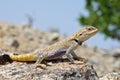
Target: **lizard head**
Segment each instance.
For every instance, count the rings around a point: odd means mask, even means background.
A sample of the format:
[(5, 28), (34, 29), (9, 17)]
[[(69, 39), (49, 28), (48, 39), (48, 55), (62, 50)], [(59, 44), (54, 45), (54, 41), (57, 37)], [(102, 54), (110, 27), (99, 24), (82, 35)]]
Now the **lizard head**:
[(80, 30), (73, 34), (72, 39), (73, 39), (80, 43), (80, 42), (84, 42), (85, 41), (94, 35), (98, 32), (98, 29), (92, 26), (88, 26), (86, 27), (85, 27), (81, 29)]

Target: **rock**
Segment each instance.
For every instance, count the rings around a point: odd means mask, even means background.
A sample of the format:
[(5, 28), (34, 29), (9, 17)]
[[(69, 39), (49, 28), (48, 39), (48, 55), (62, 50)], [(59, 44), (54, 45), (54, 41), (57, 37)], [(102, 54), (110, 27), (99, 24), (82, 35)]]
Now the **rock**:
[[(42, 31), (33, 27), (30, 27), (25, 24), (17, 24), (19, 25), (4, 22), (0, 22), (0, 55), (3, 55), (7, 51), (8, 54), (12, 52), (12, 53), (23, 54), (29, 52), (36, 51), (54, 43), (62, 40), (68, 36), (62, 36), (58, 33), (54, 31), (50, 32)], [(11, 64), (12, 63), (1, 65), (0, 66), (0, 78), (3, 79), (7, 79), (7, 77), (12, 77), (11, 79), (19, 78), (22, 79), (20, 77), (25, 80), (28, 79), (41, 79), (46, 78), (53, 79), (53, 77), (57, 79), (56, 77), (63, 73), (61, 72), (59, 71), (62, 70), (64, 75), (67, 78), (58, 77), (61, 79), (70, 79), (67, 77), (71, 77), (72, 74), (73, 75), (75, 76), (80, 73), (77, 73), (77, 71), (75, 75), (75, 70), (79, 70), (80, 68), (82, 71), (82, 67), (77, 65), (78, 68), (75, 68), (69, 69), (71, 72), (69, 72), (65, 69), (70, 67), (71, 68), (70, 65), (67, 64), (68, 67), (61, 66), (65, 64), (57, 62), (56, 62), (60, 66), (56, 66), (58, 65), (52, 63), (54, 66), (47, 66), (49, 70), (44, 71), (44, 70), (39, 69), (35, 69), (32, 67), (30, 66), (33, 64), (28, 64), (20, 62), (14, 62)], [(82, 44), (75, 52), (78, 56), (83, 58), (87, 59), (90, 64), (93, 65), (96, 70), (98, 75), (101, 76), (102, 76), (108, 73), (119, 72), (120, 72), (120, 48), (109, 50), (102, 49), (98, 47), (92, 47), (85, 45), (87, 44)], [(4, 60), (1, 56), (0, 61), (1, 63), (5, 61), (7, 56), (5, 56)], [(7, 68), (8, 72), (3, 73), (5, 72)], [(57, 71), (61, 73), (59, 75), (57, 72)], [(55, 66), (57, 67), (54, 69), (53, 67)], [(53, 73), (55, 71), (57, 73), (55, 74)], [(12, 74), (14, 75), (10, 75), (10, 71)], [(82, 75), (86, 73), (83, 72), (83, 74), (81, 73)], [(73, 77), (71, 78), (75, 79), (75, 77)], [(52, 68), (52, 72), (50, 71), (51, 69)], [(50, 74), (52, 75), (49, 75), (49, 72), (51, 73)], [(28, 78), (25, 76), (29, 76)], [(11, 72), (15, 71), (14, 72), (14, 73)], [(72, 73), (73, 70), (74, 73)], [(50, 65), (52, 64), (47, 64)], [(64, 74), (67, 73), (69, 74)], [(48, 63), (47, 61), (46, 63)], [(63, 67), (63, 71), (62, 69)], [(5, 73), (5, 77), (4, 75)], [(3, 51), (4, 50), (6, 51)], [(21, 66), (23, 67), (20, 67)], [(21, 74), (18, 74), (19, 73)]]
[(92, 63), (90, 64), (94, 65), (95, 69), (96, 69), (99, 76), (102, 76), (108, 73), (109, 72), (114, 72), (112, 71), (119, 72), (120, 72), (120, 58), (117, 58), (117, 59), (113, 57), (110, 53), (111, 51), (106, 50), (98, 48), (94, 47), (96, 48), (92, 47), (81, 47), (79, 48), (75, 51), (76, 55), (80, 56), (78, 57), (84, 57), (82, 58), (88, 59), (89, 63)]
[(88, 64), (81, 64), (79, 65), (75, 64), (71, 64), (68, 62), (57, 63), (52, 65), (53, 66), (47, 66), (47, 68), (48, 69), (44, 70), (40, 68), (36, 68), (32, 66), (35, 64), (29, 64), (16, 62), (16, 63), (9, 64), (5, 66), (1, 66), (0, 69), (0, 76), (1, 80), (9, 79), (14, 80), (25, 80), (23, 79), (28, 80), (98, 80), (98, 77), (95, 70), (92, 65)]
[(116, 58), (120, 58), (120, 48), (117, 48), (111, 51), (112, 56)]
[(14, 40), (11, 45), (12, 47), (17, 48), (19, 47), (19, 42), (16, 40)]
[(56, 42), (57, 41), (59, 41), (59, 36), (60, 38), (59, 34), (54, 32), (55, 33), (51, 33), (53, 34), (49, 36), (49, 44), (52, 44)]
[(109, 73), (104, 76), (98, 80), (120, 80), (120, 72), (118, 73), (116, 73), (112, 72), (114, 73)]
[(38, 29), (36, 29), (32, 27), (30, 27), (25, 24), (17, 24), (19, 25), (13, 24), (2, 22), (0, 22), (0, 48), (5, 49), (6, 49), (11, 52), (17, 52), (21, 53), (34, 51), (35, 49), (39, 48), (40, 45), (49, 45), (58, 41), (64, 38), (62, 37), (64, 36), (62, 36), (57, 33), (53, 32), (49, 32), (41, 31)]

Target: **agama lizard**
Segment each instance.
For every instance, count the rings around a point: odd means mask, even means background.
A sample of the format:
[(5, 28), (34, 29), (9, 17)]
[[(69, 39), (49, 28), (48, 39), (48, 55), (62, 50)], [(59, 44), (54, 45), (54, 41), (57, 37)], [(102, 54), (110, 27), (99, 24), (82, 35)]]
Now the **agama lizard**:
[(98, 29), (92, 26), (88, 26), (86, 27), (85, 27), (81, 29), (75, 33), (71, 36), (61, 41), (57, 42), (56, 43), (49, 46), (40, 50), (38, 50), (38, 51), (25, 54), (15, 55), (17, 54), (7, 54), (10, 58), (11, 60), (16, 61), (36, 61), (36, 64), (38, 64), (42, 62), (44, 60), (50, 60), (59, 58), (63, 56), (63, 55), (67, 55), (66, 56), (72, 63), (76, 63), (75, 62), (74, 58), (79, 58), (74, 52), (75, 49), (79, 46), (85, 41), (94, 35), (98, 32)]

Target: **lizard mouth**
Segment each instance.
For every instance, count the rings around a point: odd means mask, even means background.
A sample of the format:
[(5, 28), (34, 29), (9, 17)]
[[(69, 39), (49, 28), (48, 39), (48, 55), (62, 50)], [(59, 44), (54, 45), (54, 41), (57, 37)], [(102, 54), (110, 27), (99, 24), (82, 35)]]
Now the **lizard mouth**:
[(98, 32), (98, 29), (93, 29), (95, 30), (88, 32), (90, 33), (85, 34), (84, 39), (86, 40), (93, 36), (94, 35)]
[(88, 33), (89, 34), (91, 34), (91, 36), (95, 35), (98, 31), (97, 27), (96, 29)]

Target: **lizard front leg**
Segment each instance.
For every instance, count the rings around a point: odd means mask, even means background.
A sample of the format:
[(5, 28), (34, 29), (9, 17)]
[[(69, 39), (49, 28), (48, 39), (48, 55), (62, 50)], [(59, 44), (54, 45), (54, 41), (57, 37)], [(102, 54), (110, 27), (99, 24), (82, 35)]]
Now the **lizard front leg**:
[(42, 53), (40, 52), (35, 64), (40, 64), (45, 58), (48, 54), (49, 53)]
[(85, 63), (88, 61), (87, 59), (77, 56), (75, 52), (73, 50), (71, 54), (73, 57), (74, 58)]
[(78, 45), (79, 44), (75, 43), (71, 45), (67, 50), (65, 54), (69, 60), (73, 63), (75, 63), (75, 60), (74, 60), (72, 55), (71, 54), (73, 51)]

